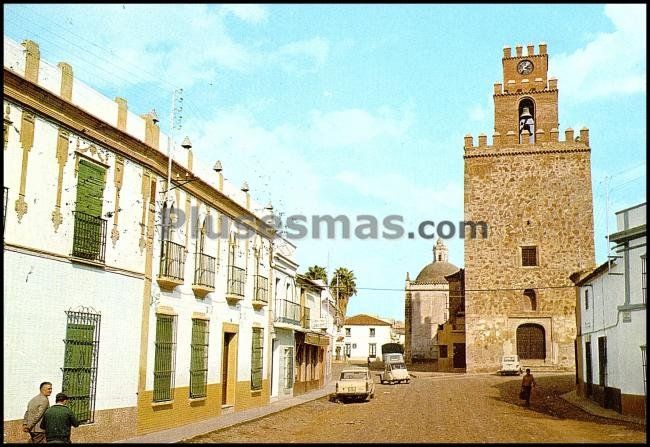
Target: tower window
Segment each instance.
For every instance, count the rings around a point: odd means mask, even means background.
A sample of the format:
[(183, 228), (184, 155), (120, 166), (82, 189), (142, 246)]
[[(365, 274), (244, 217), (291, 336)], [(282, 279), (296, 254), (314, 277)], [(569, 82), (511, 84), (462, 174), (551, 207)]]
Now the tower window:
[(527, 247), (521, 247), (522, 261), (522, 266), (538, 266), (537, 259), (537, 247), (533, 246)]
[(528, 301), (529, 309), (533, 311), (537, 310), (536, 295), (534, 290), (532, 289), (526, 289), (524, 292), (524, 296), (528, 298)]

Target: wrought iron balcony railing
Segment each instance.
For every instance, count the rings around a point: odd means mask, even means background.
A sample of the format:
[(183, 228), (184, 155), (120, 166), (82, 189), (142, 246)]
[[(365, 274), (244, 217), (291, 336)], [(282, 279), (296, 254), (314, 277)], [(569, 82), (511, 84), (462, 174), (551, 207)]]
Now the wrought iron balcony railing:
[(107, 234), (107, 220), (78, 211), (73, 211), (74, 219), (74, 230), (72, 256), (102, 263), (105, 263), (106, 234)]
[(215, 280), (215, 262), (217, 260), (213, 257), (203, 253), (196, 253), (196, 265), (193, 285), (199, 285), (214, 288)]
[(184, 274), (185, 250), (183, 245), (167, 240), (163, 240), (161, 244), (160, 269), (160, 277), (172, 278), (183, 282)]
[(232, 265), (229, 266), (227, 283), (227, 295), (235, 295), (240, 297), (244, 296), (246, 276), (246, 273), (244, 269)]
[(257, 275), (255, 277), (255, 282), (254, 301), (265, 302), (263, 303), (268, 303), (268, 280), (265, 276)]
[(294, 302), (284, 299), (276, 299), (274, 309), (274, 318), (276, 322), (292, 324), (299, 326), (301, 322), (301, 307), (299, 303)]

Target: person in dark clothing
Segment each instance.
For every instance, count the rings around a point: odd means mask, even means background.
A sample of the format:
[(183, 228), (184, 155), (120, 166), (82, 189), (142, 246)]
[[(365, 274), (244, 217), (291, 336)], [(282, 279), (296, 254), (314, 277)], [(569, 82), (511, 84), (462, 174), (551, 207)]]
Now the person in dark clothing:
[(71, 443), (70, 437), (71, 427), (78, 427), (79, 423), (73, 411), (67, 407), (68, 397), (63, 393), (58, 393), (55, 398), (55, 404), (48, 409), (43, 416), (41, 421), (40, 426), (45, 432), (47, 443)]
[(525, 406), (530, 406), (530, 401), (532, 389), (536, 384), (533, 376), (530, 372), (530, 370), (528, 367), (524, 376), (522, 380), (522, 386), (520, 395), (520, 399), (525, 400)]

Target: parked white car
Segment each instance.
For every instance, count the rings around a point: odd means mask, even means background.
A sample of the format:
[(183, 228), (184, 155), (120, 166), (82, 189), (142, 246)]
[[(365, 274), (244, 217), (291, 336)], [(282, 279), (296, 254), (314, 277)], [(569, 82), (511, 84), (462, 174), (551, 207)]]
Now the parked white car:
[(407, 370), (404, 361), (400, 362), (391, 362), (385, 363), (385, 367), (384, 371), (380, 376), (380, 381), (382, 384), (387, 383), (393, 384), (396, 383), (403, 383), (401, 382), (410, 383), (410, 376)]
[(336, 383), (335, 394), (334, 398), (343, 400), (350, 399), (363, 399), (368, 400), (374, 398), (374, 393), (375, 389), (373, 380), (368, 367), (351, 367), (346, 368), (341, 371), (339, 379)]
[(520, 362), (518, 355), (507, 355), (502, 357), (501, 368), (499, 371), (500, 375), (504, 375), (511, 374), (521, 375), (523, 371), (521, 367)]

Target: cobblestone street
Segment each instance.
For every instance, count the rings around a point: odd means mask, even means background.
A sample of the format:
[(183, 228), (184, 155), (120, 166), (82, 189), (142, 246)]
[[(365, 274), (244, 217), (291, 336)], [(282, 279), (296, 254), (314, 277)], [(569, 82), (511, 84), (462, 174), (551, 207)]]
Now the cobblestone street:
[(521, 379), (517, 377), (451, 375), (414, 378), (410, 384), (392, 385), (381, 385), (375, 376), (376, 394), (374, 399), (368, 402), (339, 403), (331, 402), (325, 397), (263, 418), (196, 437), (185, 442), (201, 443), (216, 442), (468, 442), (614, 442), (643, 443), (646, 439), (645, 427), (637, 424), (598, 417), (584, 412), (559, 397), (575, 387), (575, 374), (540, 374), (536, 378), (538, 385), (534, 390), (530, 408), (524, 408), (518, 397)]

